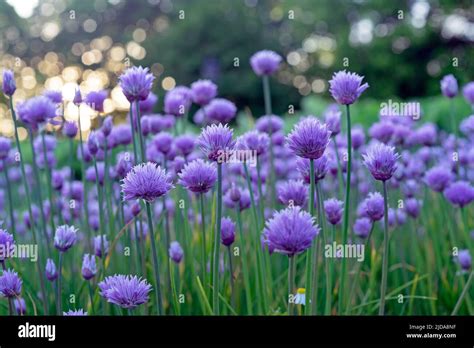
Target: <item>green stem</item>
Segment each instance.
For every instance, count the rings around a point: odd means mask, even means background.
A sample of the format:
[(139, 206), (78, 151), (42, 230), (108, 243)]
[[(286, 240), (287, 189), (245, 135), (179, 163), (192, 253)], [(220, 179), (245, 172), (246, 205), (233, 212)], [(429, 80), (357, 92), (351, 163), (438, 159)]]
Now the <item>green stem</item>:
[(7, 165), (6, 160), (3, 160), (4, 171), (5, 181), (7, 189), (8, 201), (10, 218), (11, 222), (11, 227), (13, 236), (16, 237), (15, 219), (14, 217), (13, 202), (11, 188), (11, 186), (8, 173), (8, 169)]
[(62, 277), (62, 268), (63, 252), (59, 251), (58, 269), (57, 288), (57, 314), (58, 316), (62, 315), (62, 287), (61, 283)]
[(388, 266), (388, 254), (389, 248), (388, 244), (389, 240), (388, 229), (388, 203), (386, 181), (383, 181), (384, 206), (384, 235), (383, 252), (382, 271), (381, 292), (379, 312), (379, 315), (384, 315), (385, 311), (385, 299), (387, 286)]
[[(351, 175), (352, 148), (351, 130), (350, 109), (349, 105), (346, 105), (347, 132), (348, 159), (347, 171), (346, 176), (346, 191), (344, 209), (343, 236), (343, 244), (346, 245), (348, 237), (349, 214), (350, 206), (350, 197)], [(346, 258), (342, 258), (341, 272), (340, 279), (340, 285), (338, 293), (338, 305), (339, 313), (343, 312), (342, 311), (343, 305), (343, 294), (345, 282), (346, 274)]]
[(137, 101), (135, 102), (136, 108), (136, 109), (137, 129), (139, 141), (141, 154), (141, 162), (145, 162), (146, 160), (145, 141), (142, 133), (141, 126), (140, 113), (139, 102)]
[[(322, 193), (320, 188), (320, 184), (316, 183), (316, 190), (318, 201), (318, 221), (321, 231), (323, 239), (323, 245), (327, 245), (328, 238), (327, 237), (323, 219), (324, 219), (323, 208), (323, 202)], [(331, 285), (331, 280), (330, 276), (331, 276), (329, 268), (329, 259), (323, 257), (324, 262), (325, 266), (326, 280), (326, 294), (325, 311), (325, 315), (329, 315), (331, 311), (331, 294), (332, 290)]]
[(242, 271), (244, 280), (244, 284), (246, 296), (246, 300), (247, 314), (250, 315), (252, 314), (251, 294), (249, 274), (248, 270), (247, 259), (247, 254), (244, 242), (243, 230), (242, 225), (241, 214), (239, 204), (236, 204), (236, 211), (238, 227), (239, 234), (241, 246), (241, 253)]
[(230, 279), (231, 297), (231, 304), (234, 309), (235, 306), (235, 301), (234, 282), (234, 276), (232, 260), (232, 254), (230, 246), (227, 247), (228, 252), (229, 264)]
[[(306, 273), (305, 277), (306, 291), (307, 296), (305, 298), (305, 315), (315, 314), (312, 307), (311, 303), (313, 296), (314, 291), (312, 287), (312, 283), (313, 269), (315, 266), (313, 262), (314, 254), (316, 253), (315, 249), (317, 244), (315, 238), (312, 243), (312, 245), (308, 252), (306, 256)], [(314, 159), (310, 159), (310, 186), (309, 209), (310, 214), (313, 218), (314, 214), (314, 206), (315, 186), (314, 163)]]
[(454, 308), (452, 313), (451, 314), (452, 316), (456, 315), (462, 303), (464, 298), (467, 293), (468, 289), (469, 289), (471, 284), (474, 277), (474, 271), (471, 271), (467, 282)]
[(213, 277), (212, 281), (213, 289), (213, 315), (219, 315), (219, 296), (218, 298), (219, 290), (219, 261), (220, 243), (221, 225), (222, 203), (222, 164), (218, 162), (217, 167), (218, 176), (217, 183), (217, 196), (216, 219), (216, 228), (214, 234), (213, 259)]
[(295, 284), (294, 286), (295, 276), (295, 256), (292, 256), (288, 257), (289, 262), (288, 271), (288, 294), (287, 298), (288, 308), (288, 314), (289, 316), (294, 315), (293, 305), (294, 303), (294, 298), (293, 300)]
[[(38, 246), (36, 231), (33, 218), (31, 202), (31, 198), (24, 165), (23, 160), (23, 156), (20, 144), (17, 121), (15, 111), (13, 105), (13, 99), (10, 97), (9, 101), (13, 124), (14, 124), (14, 131), (16, 144), (20, 158), (20, 165), (22, 176), (22, 181), (24, 188), (26, 198), (29, 217), (31, 224), (30, 228), (31, 228), (33, 239), (34, 244)], [(44, 313), (46, 315), (48, 311), (47, 307), (46, 292), (44, 277), (45, 277), (40, 259), (36, 263), (39, 276), (40, 284), (42, 296), (42, 301)]]
[(43, 153), (45, 165), (45, 169), (47, 176), (48, 182), (47, 186), (48, 190), (48, 194), (50, 205), (50, 225), (53, 233), (56, 229), (54, 220), (55, 206), (53, 198), (52, 185), (52, 178), (51, 169), (47, 161), (47, 151), (45, 138), (45, 134), (44, 130), (41, 134), (42, 145), (43, 149)]
[(106, 272), (105, 263), (105, 231), (104, 233), (105, 224), (103, 212), (103, 203), (102, 190), (100, 184), (99, 176), (96, 159), (94, 156), (93, 161), (93, 163), (95, 171), (96, 180), (96, 186), (98, 194), (99, 216), (101, 239), (101, 252), (102, 256), (101, 258), (102, 262), (103, 274), (102, 274), (105, 278), (105, 270)]
[[(51, 257), (50, 240), (49, 235), (47, 232), (44, 209), (43, 200), (42, 196), (41, 183), (38, 167), (35, 158), (34, 142), (33, 137), (33, 133), (31, 130), (31, 136), (29, 137), (32, 154), (32, 162), (33, 172), (35, 179), (36, 184), (36, 188), (38, 195), (38, 203), (40, 210), (40, 220), (43, 232), (43, 235), (47, 244), (48, 255)], [(35, 223), (31, 220), (31, 224)]]
[(130, 103), (130, 122), (132, 134), (132, 140), (133, 148), (134, 160), (135, 164), (140, 163), (140, 161), (138, 157), (138, 153), (137, 148), (135, 130), (134, 124), (133, 109), (133, 103)]
[(155, 291), (155, 297), (158, 308), (158, 313), (159, 315), (163, 314), (162, 295), (161, 287), (160, 282), (159, 268), (157, 252), (155, 241), (155, 237), (153, 227), (151, 207), (150, 202), (145, 202), (146, 206), (148, 223), (150, 235), (152, 251), (153, 263), (154, 268), (155, 284), (156, 282)]
[(78, 130), (79, 134), (80, 142), (79, 146), (81, 154), (81, 178), (83, 186), (83, 209), (85, 218), (84, 227), (88, 234), (88, 241), (87, 245), (89, 245), (91, 250), (93, 250), (93, 244), (91, 230), (89, 223), (88, 200), (88, 195), (87, 182), (85, 178), (85, 172), (84, 147), (81, 125), (80, 106), (78, 106)]
[(204, 203), (204, 194), (202, 193), (198, 196), (200, 196), (200, 202), (201, 224), (201, 264), (202, 280), (205, 281), (206, 277), (207, 254), (206, 249), (206, 233)]

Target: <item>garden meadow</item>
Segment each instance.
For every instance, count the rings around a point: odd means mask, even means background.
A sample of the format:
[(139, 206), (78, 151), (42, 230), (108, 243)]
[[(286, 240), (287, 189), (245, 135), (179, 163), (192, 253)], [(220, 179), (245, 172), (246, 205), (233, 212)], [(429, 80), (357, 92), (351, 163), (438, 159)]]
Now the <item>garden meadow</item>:
[[(283, 60), (277, 52), (264, 50), (254, 53), (247, 66), (262, 80), (265, 114), (257, 118), (246, 129), (235, 127), (238, 108), (230, 101), (219, 97), (219, 87), (210, 80), (199, 80), (188, 86), (178, 86), (166, 93), (160, 115), (156, 113), (157, 97), (152, 92), (155, 77), (145, 68), (133, 66), (124, 70), (117, 81), (130, 106), (125, 124), (102, 110), (108, 90), (83, 93), (78, 87), (73, 102), (77, 110), (77, 121), (66, 121), (62, 114), (62, 92), (50, 90), (24, 101), (15, 100), (16, 73), (4, 68), (1, 87), (9, 106), (15, 129), (13, 138), (0, 137), (0, 158), (2, 201), (0, 239), (0, 315), (442, 315), (473, 314), (472, 256), (474, 240), (474, 115), (465, 114), (458, 124), (452, 114), (449, 132), (423, 120), (423, 110), (384, 108), (377, 121), (367, 129), (358, 124), (361, 117), (352, 108), (369, 88), (378, 88), (353, 71), (334, 71), (327, 96), (334, 101), (321, 115), (302, 115), (288, 133), (284, 130), (289, 118), (272, 114), (272, 78)], [(440, 93), (447, 99), (461, 98), (474, 109), (474, 81), (460, 87), (455, 76), (447, 75), (440, 82)], [(100, 117), (100, 124), (90, 132), (81, 132), (80, 106), (87, 103)], [(59, 138), (68, 140), (69, 162), (60, 168), (55, 154)], [(24, 141), (20, 141), (20, 126), (28, 133)], [(193, 104), (199, 108), (193, 115), (189, 114)], [(30, 161), (25, 160), (25, 151), (32, 154)], [(74, 162), (80, 161), (80, 170), (75, 170)]]

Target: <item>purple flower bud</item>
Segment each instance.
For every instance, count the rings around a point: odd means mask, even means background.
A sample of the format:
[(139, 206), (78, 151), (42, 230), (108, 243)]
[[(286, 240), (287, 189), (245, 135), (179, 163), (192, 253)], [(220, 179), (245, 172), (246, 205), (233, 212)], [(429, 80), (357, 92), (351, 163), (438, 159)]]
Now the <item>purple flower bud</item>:
[(183, 250), (180, 245), (177, 241), (172, 241), (169, 248), (169, 256), (174, 262), (178, 264), (180, 263), (182, 259), (184, 254)]
[(51, 183), (54, 190), (59, 191), (62, 189), (64, 182), (64, 178), (62, 173), (56, 170), (52, 172), (52, 183)]
[(93, 109), (98, 112), (102, 112), (104, 111), (103, 107), (104, 101), (107, 97), (107, 91), (103, 90), (98, 92), (94, 91), (93, 91), (86, 95), (85, 102), (88, 105)]
[(383, 197), (380, 193), (376, 192), (372, 192), (374, 193), (369, 193), (368, 197), (364, 200), (365, 211), (368, 217), (373, 221), (377, 221), (383, 218), (384, 214), (384, 199)]
[(92, 156), (94, 156), (98, 153), (99, 149), (99, 145), (97, 136), (96, 132), (91, 132), (87, 141), (87, 145), (89, 152)]
[(232, 151), (234, 147), (235, 143), (232, 138), (234, 132), (226, 125), (219, 124), (219, 125), (213, 124), (203, 129), (197, 141), (198, 144), (203, 152), (209, 160), (217, 162), (222, 158), (220, 157)]
[(16, 298), (12, 301), (14, 302), (15, 310), (18, 316), (22, 316), (26, 314), (26, 303), (24, 299), (25, 298)]
[(410, 198), (405, 201), (405, 210), (409, 216), (416, 219), (419, 215), (421, 206), (421, 202), (415, 198)]
[(221, 220), (221, 242), (223, 245), (228, 247), (234, 242), (235, 238), (235, 224), (231, 219), (227, 217), (223, 217)]
[(240, 190), (237, 186), (233, 185), (232, 186), (229, 191), (230, 191), (229, 196), (232, 201), (233, 202), (235, 203), (240, 201), (241, 198), (241, 194)]
[(105, 118), (101, 128), (101, 130), (104, 136), (107, 137), (109, 136), (112, 130), (113, 126), (113, 119), (110, 115)]
[(9, 153), (11, 149), (11, 143), (10, 139), (2, 136), (0, 136), (0, 160), (4, 160), (8, 158)]
[(468, 85), (467, 83), (463, 89), (463, 94), (467, 102), (471, 104), (472, 105), (474, 105), (474, 82), (469, 82)]
[(153, 139), (153, 143), (158, 151), (162, 153), (163, 154), (167, 154), (171, 149), (173, 142), (174, 139), (172, 135), (168, 133), (164, 132), (157, 134)]
[(279, 116), (273, 115), (266, 115), (261, 117), (257, 120), (257, 121), (255, 126), (258, 131), (267, 133), (268, 134), (273, 134), (279, 131), (283, 128), (283, 121)]
[(358, 150), (361, 146), (365, 144), (365, 135), (364, 131), (362, 127), (357, 127), (352, 128), (351, 134), (352, 146), (354, 150)]
[(185, 134), (179, 136), (175, 138), (175, 142), (174, 143), (176, 147), (182, 155), (186, 157), (187, 156), (192, 153), (195, 147), (195, 144), (196, 140), (194, 136)]
[(53, 260), (48, 258), (46, 264), (46, 272), (45, 270), (46, 278), (51, 282), (57, 279), (58, 275), (58, 273), (55, 264)]
[(54, 238), (54, 244), (55, 248), (61, 252), (65, 252), (75, 244), (76, 240), (76, 235), (77, 229), (74, 228), (74, 226), (62, 225), (57, 228)]
[(359, 237), (364, 239), (368, 237), (372, 228), (372, 223), (370, 219), (363, 217), (362, 218), (358, 218), (355, 222), (353, 228), (355, 234)]
[[(328, 158), (324, 155), (315, 161), (314, 159), (314, 166), (315, 182), (322, 180), (325, 176), (328, 170)], [(310, 160), (303, 158), (298, 158), (296, 164), (296, 168), (304, 180), (306, 184), (310, 184)]]
[(188, 111), (191, 104), (191, 91), (187, 87), (179, 86), (171, 90), (166, 93), (164, 100), (164, 109), (166, 113), (178, 117), (184, 116)]
[(467, 271), (468, 270), (471, 268), (472, 264), (472, 260), (469, 250), (459, 250), (458, 255), (458, 261), (462, 269)]
[(197, 193), (205, 193), (209, 191), (214, 185), (217, 179), (217, 171), (216, 166), (211, 163), (205, 162), (200, 159), (198, 159), (191, 162), (185, 166), (179, 175), (179, 183), (186, 188), (192, 192)]
[[(94, 252), (96, 256), (100, 258), (104, 255), (107, 256), (109, 248), (109, 243), (105, 234), (101, 236), (100, 235), (95, 237), (94, 237), (93, 241), (94, 247)], [(104, 251), (104, 252), (101, 251), (105, 250)]]
[(449, 75), (444, 76), (442, 80), (440, 82), (441, 91), (443, 95), (449, 98), (454, 98), (458, 93), (458, 85), (457, 81), (453, 75), (449, 73)]
[(341, 129), (341, 112), (336, 109), (337, 110), (329, 110), (325, 115), (325, 121), (332, 136), (334, 136), (340, 133)]
[(76, 88), (75, 93), (73, 100), (73, 103), (77, 106), (81, 104), (82, 102), (82, 98), (81, 93), (79, 88)]
[(78, 131), (78, 127), (75, 121), (66, 121), (63, 126), (63, 134), (69, 138), (73, 138), (77, 135)]
[(333, 225), (336, 225), (340, 223), (342, 217), (343, 209), (343, 202), (338, 200), (334, 198), (332, 198), (325, 201), (324, 202), (324, 208), (327, 220)]
[(82, 275), (85, 280), (89, 280), (93, 278), (96, 275), (97, 271), (95, 256), (93, 255), (85, 254), (83, 258), (82, 269)]
[(14, 93), (16, 89), (16, 85), (14, 77), (14, 74), (12, 70), (4, 70), (3, 73), (3, 77), (2, 88), (3, 92), (6, 96), (11, 97)]

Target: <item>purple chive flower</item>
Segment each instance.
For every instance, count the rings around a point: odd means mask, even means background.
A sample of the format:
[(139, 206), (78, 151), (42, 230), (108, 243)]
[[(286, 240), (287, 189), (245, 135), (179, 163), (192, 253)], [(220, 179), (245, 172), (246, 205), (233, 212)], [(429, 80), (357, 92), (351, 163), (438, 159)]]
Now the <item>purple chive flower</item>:
[(454, 205), (460, 206), (461, 208), (471, 203), (474, 199), (474, 189), (468, 182), (464, 181), (456, 181), (446, 188), (444, 192), (446, 199)]
[(456, 78), (451, 74), (444, 76), (442, 80), (440, 82), (441, 91), (444, 96), (450, 98), (454, 98), (458, 93), (458, 84)]
[(96, 274), (97, 273), (96, 260), (94, 255), (86, 254), (85, 254), (83, 258), (82, 269), (82, 275), (85, 280), (89, 280), (93, 278)]
[(186, 188), (192, 192), (197, 193), (205, 193), (209, 191), (214, 185), (217, 179), (217, 171), (216, 166), (211, 163), (206, 162), (200, 159), (197, 159), (187, 164), (183, 169), (179, 175), (179, 183)]
[(236, 149), (241, 150), (245, 150), (254, 151), (258, 157), (259, 156), (264, 153), (265, 153), (269, 146), (270, 141), (270, 137), (265, 133), (255, 130), (249, 131), (245, 133), (237, 139), (236, 145)]
[(103, 90), (101, 91), (93, 91), (86, 95), (84, 102), (97, 112), (102, 112), (104, 111), (103, 107), (104, 101), (107, 97), (107, 91)]
[(342, 217), (343, 209), (343, 202), (334, 198), (332, 198), (325, 201), (324, 202), (324, 208), (326, 217), (328, 220), (332, 225), (336, 225), (340, 223)]
[(234, 132), (227, 125), (217, 124), (219, 125), (213, 124), (203, 129), (198, 139), (197, 143), (203, 152), (209, 160), (217, 162), (222, 162), (220, 157), (229, 154), (233, 150), (235, 143), (232, 138)]
[(109, 136), (113, 128), (113, 117), (109, 115), (104, 120), (102, 125), (101, 130), (104, 136), (107, 137)]
[(325, 121), (329, 130), (330, 131), (332, 136), (334, 136), (340, 133), (341, 129), (341, 112), (336, 109), (337, 110), (329, 110), (325, 115)]
[(25, 298), (16, 298), (12, 301), (14, 302), (15, 310), (18, 316), (21, 316), (26, 314), (26, 303), (24, 299)]
[(214, 99), (206, 106), (205, 111), (206, 115), (209, 119), (219, 123), (225, 124), (230, 122), (236, 115), (237, 109), (234, 103), (233, 103), (228, 100), (221, 98)]
[(20, 297), (21, 293), (22, 285), (22, 281), (16, 272), (12, 270), (8, 269), (9, 270), (4, 270), (0, 278), (0, 295), (4, 297), (11, 298), (15, 298)]
[(269, 50), (263, 50), (257, 52), (251, 56), (250, 61), (251, 66), (256, 75), (260, 76), (265, 75), (271, 75), (278, 70), (280, 64), (282, 60), (282, 57), (273, 51)]
[(144, 114), (151, 113), (152, 113), (153, 109), (155, 105), (158, 101), (158, 96), (157, 96), (152, 92), (150, 92), (145, 100), (140, 100), (139, 103), (140, 112)]
[[(323, 155), (318, 159), (314, 161), (314, 165), (315, 183), (323, 179), (325, 176), (329, 167), (327, 155)], [(303, 158), (298, 158), (296, 162), (296, 168), (298, 172), (299, 172), (303, 179), (306, 184), (310, 184), (310, 160)]]
[(447, 168), (444, 166), (437, 166), (432, 168), (426, 172), (424, 178), (424, 182), (433, 190), (437, 192), (441, 192), (445, 190), (446, 186), (447, 188), (454, 178), (454, 176), (449, 168)]
[(78, 309), (76, 310), (70, 310), (67, 312), (63, 312), (63, 316), (88, 316), (88, 312), (87, 312), (82, 309)]
[(58, 278), (58, 273), (55, 264), (53, 260), (48, 258), (46, 264), (45, 270), (45, 274), (47, 279), (52, 282)]
[(153, 143), (158, 151), (162, 153), (162, 154), (166, 154), (171, 150), (173, 142), (174, 139), (172, 135), (166, 132), (164, 132), (157, 134), (153, 139)]
[(123, 93), (126, 97), (129, 102), (140, 101), (146, 100), (152, 88), (154, 77), (150, 72), (148, 68), (139, 67), (135, 67), (135, 66), (128, 69), (119, 77), (120, 85)]
[(4, 160), (8, 158), (10, 150), (11, 150), (11, 140), (8, 138), (0, 136), (0, 160)]
[(365, 208), (365, 212), (368, 217), (373, 221), (377, 221), (383, 218), (384, 214), (384, 199), (383, 197), (380, 193), (376, 192), (372, 192), (374, 193), (369, 193), (368, 197), (365, 199), (363, 204)]
[(358, 150), (361, 146), (365, 144), (365, 135), (364, 131), (362, 127), (357, 127), (357, 126), (352, 128), (351, 133), (352, 146), (354, 150)]
[(172, 242), (171, 243), (169, 249), (169, 256), (175, 263), (179, 264), (183, 258), (184, 252), (182, 248), (179, 243), (180, 242), (174, 241)]
[(108, 253), (109, 247), (109, 243), (106, 235), (102, 235), (101, 237), (100, 235), (93, 238), (94, 249), (94, 253), (97, 257), (102, 258), (103, 255), (102, 250), (103, 248), (104, 250), (105, 257)]
[(164, 109), (166, 113), (178, 117), (182, 116), (187, 113), (191, 104), (191, 91), (188, 87), (178, 86), (171, 90), (166, 93), (164, 100)]
[(462, 269), (466, 271), (470, 269), (472, 265), (472, 260), (469, 250), (459, 250), (458, 255), (458, 261)]
[(98, 153), (99, 149), (99, 143), (97, 135), (98, 134), (94, 131), (90, 133), (87, 141), (87, 145), (89, 152), (92, 156), (94, 156)]
[(386, 145), (381, 143), (379, 143), (370, 147), (367, 154), (363, 155), (364, 163), (367, 167), (375, 179), (383, 181), (389, 180), (395, 172), (397, 168), (396, 164), (397, 160), (400, 156), (395, 152), (395, 148)]
[(355, 222), (353, 228), (355, 235), (356, 235), (361, 238), (365, 238), (364, 239), (368, 237), (372, 228), (372, 223), (370, 219), (363, 217), (362, 218), (358, 218)]
[(289, 206), (298, 206), (302, 207), (306, 205), (307, 200), (308, 196), (308, 189), (301, 180), (290, 180), (279, 184), (277, 187), (277, 194), (279, 202), (284, 205)]
[(75, 244), (77, 236), (77, 230), (74, 226), (62, 225), (57, 228), (54, 238), (54, 244), (55, 248), (62, 252), (65, 252)]
[(9, 233), (5, 230), (4, 229), (0, 229), (0, 262), (3, 262), (6, 258), (10, 256), (14, 250), (14, 240), (13, 235)]
[(329, 81), (330, 87), (329, 91), (334, 99), (339, 103), (345, 105), (349, 105), (354, 103), (360, 96), (369, 86), (367, 83), (361, 84), (364, 77), (362, 77), (355, 73), (347, 72), (345, 70), (334, 73), (333, 78)]
[(53, 103), (58, 104), (62, 103), (62, 95), (61, 91), (47, 90), (43, 92), (43, 96), (44, 96), (51, 100)]
[(100, 295), (105, 298), (108, 302), (119, 306), (126, 309), (133, 309), (142, 304), (148, 302), (149, 298), (149, 293), (152, 289), (151, 287), (145, 279), (138, 278), (137, 276), (125, 275), (116, 275), (107, 277), (101, 282), (98, 285), (100, 289)]
[(64, 182), (64, 178), (62, 173), (56, 170), (52, 172), (52, 176), (51, 180), (52, 180), (51, 184), (54, 190), (59, 191), (62, 189)]
[(77, 106), (79, 106), (81, 104), (83, 100), (82, 99), (81, 93), (79, 88), (76, 88), (75, 93), (73, 100), (73, 103)]
[(460, 129), (462, 133), (466, 135), (468, 137), (474, 137), (474, 115), (471, 115), (463, 120), (460, 125)]
[(320, 230), (318, 226), (313, 224), (313, 219), (310, 214), (302, 210), (298, 206), (275, 212), (272, 218), (266, 222), (265, 228), (262, 234), (265, 244), (275, 252), (285, 254), (290, 257), (303, 252), (311, 246), (313, 240), (318, 234)]
[(369, 129), (369, 136), (385, 144), (389, 143), (394, 133), (395, 127), (392, 123), (384, 121), (380, 122), (378, 122), (373, 124)]
[(129, 200), (142, 199), (151, 204), (156, 199), (164, 195), (173, 188), (171, 179), (167, 174), (165, 170), (151, 162), (144, 163), (139, 164), (132, 168), (132, 169), (123, 180), (122, 189), (124, 196), (124, 200)]
[(320, 123), (318, 119), (310, 116), (304, 119), (297, 124), (287, 138), (288, 146), (297, 156), (314, 160), (320, 158), (324, 153), (329, 142), (331, 134), (326, 125)]
[(131, 129), (128, 125), (122, 124), (114, 127), (113, 128), (110, 137), (114, 144), (119, 145), (127, 145), (131, 144), (132, 140), (132, 134)]
[(232, 184), (232, 186), (229, 190), (229, 197), (231, 201), (235, 203), (240, 201), (241, 197), (241, 193), (239, 188), (236, 185)]
[(67, 137), (72, 139), (73, 138), (77, 135), (78, 131), (78, 127), (75, 121), (66, 121), (63, 126), (63, 134)]
[(192, 153), (195, 147), (196, 140), (194, 136), (185, 134), (177, 137), (176, 138), (174, 144), (178, 150), (182, 155), (186, 157)]
[(193, 102), (201, 106), (207, 105), (212, 99), (216, 97), (217, 93), (217, 86), (212, 81), (208, 80), (199, 80), (191, 84), (191, 88), (192, 98)]
[(276, 133), (282, 129), (283, 127), (283, 121), (279, 116), (273, 115), (267, 115), (260, 117), (256, 122), (255, 126), (258, 131), (267, 133), (268, 134), (272, 134)]
[(14, 74), (12, 70), (4, 70), (3, 73), (2, 91), (6, 96), (11, 97), (14, 93), (16, 89), (16, 83), (14, 78)]
[(405, 201), (405, 210), (408, 215), (415, 219), (419, 216), (421, 207), (421, 202), (415, 198), (410, 198)]
[(471, 104), (472, 105), (474, 105), (474, 82), (469, 82), (468, 85), (467, 83), (463, 89), (463, 94), (467, 102)]
[(54, 103), (49, 99), (43, 96), (38, 96), (29, 99), (17, 105), (17, 113), (19, 118), (26, 124), (34, 128), (37, 128), (39, 124), (43, 123), (48, 122), (56, 116), (56, 107)]
[(228, 247), (234, 242), (235, 238), (235, 223), (228, 217), (223, 217), (221, 220), (221, 242), (224, 246)]

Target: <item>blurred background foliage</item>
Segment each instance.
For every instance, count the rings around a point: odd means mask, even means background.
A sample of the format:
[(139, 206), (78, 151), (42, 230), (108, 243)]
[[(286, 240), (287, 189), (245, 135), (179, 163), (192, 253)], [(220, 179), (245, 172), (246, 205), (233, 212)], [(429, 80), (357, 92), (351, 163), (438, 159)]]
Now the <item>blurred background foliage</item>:
[[(273, 49), (284, 57), (282, 68), (272, 81), (273, 110), (278, 114), (286, 113), (290, 104), (304, 112), (319, 113), (330, 100), (327, 83), (333, 72), (345, 68), (363, 75), (371, 86), (359, 106), (361, 123), (369, 123), (376, 119), (380, 102), (389, 99), (421, 100), (426, 116), (443, 124), (442, 117), (450, 105), (439, 97), (439, 80), (444, 74), (453, 73), (462, 85), (474, 78), (474, 3), (470, 0), (411, 0), (407, 1), (365, 0), (136, 0), (100, 0), (94, 1), (72, 0), (9, 0), (0, 2), (0, 67), (14, 68), (21, 77), (16, 98), (20, 100), (39, 93), (45, 88), (63, 90), (64, 100), (71, 100), (75, 86), (80, 85), (84, 93), (90, 90), (105, 88), (112, 91), (106, 107), (106, 113), (125, 113), (129, 106), (115, 89), (118, 75), (128, 64), (148, 66), (156, 76), (155, 93), (161, 96), (176, 85), (188, 85), (199, 78), (210, 78), (219, 85), (219, 95), (235, 102), (240, 110), (250, 111), (256, 118), (263, 113), (263, 99), (260, 79), (254, 75), (249, 65), (249, 58), (256, 50)], [(8, 118), (8, 109), (4, 105), (0, 112), (0, 118)], [(457, 110), (469, 113), (469, 109), (460, 101)]]

